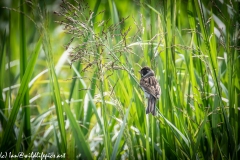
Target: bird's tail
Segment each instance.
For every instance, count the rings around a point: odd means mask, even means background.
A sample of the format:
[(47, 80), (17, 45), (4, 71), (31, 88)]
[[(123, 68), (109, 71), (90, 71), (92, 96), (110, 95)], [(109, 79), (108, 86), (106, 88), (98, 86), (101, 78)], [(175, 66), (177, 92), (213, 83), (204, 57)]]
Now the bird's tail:
[(157, 115), (156, 114), (155, 109), (156, 105), (155, 107), (156, 102), (156, 98), (154, 96), (150, 95), (150, 97), (148, 99), (148, 105), (146, 110), (146, 114), (151, 113), (152, 113), (153, 116)]

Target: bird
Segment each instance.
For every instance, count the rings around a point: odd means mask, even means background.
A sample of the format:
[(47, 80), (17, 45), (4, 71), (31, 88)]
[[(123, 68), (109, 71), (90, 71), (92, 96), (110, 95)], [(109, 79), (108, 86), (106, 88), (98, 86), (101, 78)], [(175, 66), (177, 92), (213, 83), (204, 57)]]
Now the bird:
[(154, 71), (147, 66), (145, 66), (138, 72), (141, 74), (140, 85), (142, 89), (144, 92), (145, 97), (148, 99), (148, 103), (146, 111), (146, 114), (151, 113), (154, 117), (156, 114), (156, 110), (155, 112), (156, 104), (156, 100), (158, 100), (160, 96), (161, 92), (161, 89), (159, 84), (155, 76)]

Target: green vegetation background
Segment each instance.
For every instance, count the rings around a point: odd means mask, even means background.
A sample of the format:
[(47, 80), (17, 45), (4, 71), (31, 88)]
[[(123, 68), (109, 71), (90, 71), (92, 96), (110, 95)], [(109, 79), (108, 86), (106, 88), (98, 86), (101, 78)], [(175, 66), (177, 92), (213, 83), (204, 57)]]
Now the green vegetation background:
[[(0, 93), (0, 149), (0, 153), (11, 152), (16, 154), (22, 151), (26, 156), (33, 152), (61, 154), (67, 159), (239, 159), (240, 145), (239, 141), (240, 101), (240, 56), (239, 52), (240, 40), (239, 24), (240, 20), (240, 1), (177, 0), (159, 1), (108, 0), (85, 1), (25, 1), (0, 1)], [(154, 70), (162, 91), (157, 107), (158, 116), (146, 115), (145, 110), (146, 102), (138, 82), (140, 78), (138, 71), (146, 64)]]

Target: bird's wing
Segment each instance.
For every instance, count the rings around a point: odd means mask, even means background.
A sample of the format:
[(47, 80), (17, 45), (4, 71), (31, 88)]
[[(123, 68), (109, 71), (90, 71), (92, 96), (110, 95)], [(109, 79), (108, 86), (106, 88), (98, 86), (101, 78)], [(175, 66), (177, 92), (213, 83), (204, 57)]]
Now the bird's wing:
[(144, 77), (140, 80), (140, 84), (143, 89), (148, 93), (152, 95), (156, 98), (158, 99), (160, 95), (160, 87), (155, 77), (153, 76), (149, 76), (151, 77)]

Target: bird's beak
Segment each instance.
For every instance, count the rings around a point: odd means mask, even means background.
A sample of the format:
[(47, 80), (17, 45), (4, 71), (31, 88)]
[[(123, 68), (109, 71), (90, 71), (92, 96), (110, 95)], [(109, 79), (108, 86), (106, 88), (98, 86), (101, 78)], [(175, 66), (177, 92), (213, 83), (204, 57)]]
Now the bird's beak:
[(137, 71), (140, 73), (141, 73), (141, 70)]

